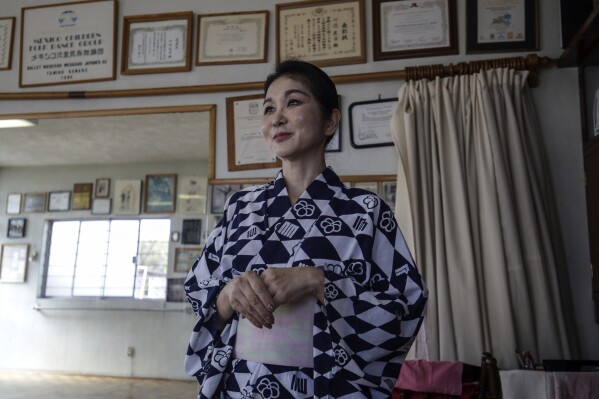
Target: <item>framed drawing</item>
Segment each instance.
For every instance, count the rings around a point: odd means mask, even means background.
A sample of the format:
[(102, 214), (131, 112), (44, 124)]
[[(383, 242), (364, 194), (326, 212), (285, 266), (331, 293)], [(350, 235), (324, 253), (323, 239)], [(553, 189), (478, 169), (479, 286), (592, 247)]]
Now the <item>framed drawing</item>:
[(34, 213), (45, 212), (46, 206), (46, 193), (25, 193), (23, 201), (23, 213)]
[(125, 75), (132, 74), (143, 74), (191, 71), (191, 41), (193, 17), (193, 11), (171, 13), (129, 16), (125, 16), (123, 20), (123, 32), (121, 73)]
[(117, 0), (92, 0), (27, 7), (23, 7), (21, 14), (21, 38), (19, 87), (29, 87), (111, 80), (115, 80), (116, 70), (116, 32)]
[(26, 218), (12, 218), (8, 220), (7, 238), (21, 238), (25, 237), (26, 229)]
[(48, 212), (62, 212), (70, 210), (71, 191), (60, 191), (58, 192), (50, 192), (48, 195)]
[(105, 215), (110, 214), (111, 210), (111, 199), (107, 198), (94, 198), (92, 202), (92, 206), (91, 211), (92, 214)]
[(200, 255), (202, 251), (202, 247), (175, 247), (174, 272), (188, 273), (190, 269), (193, 264)]
[(22, 195), (19, 193), (9, 193), (7, 196), (6, 214), (19, 214), (21, 211), (21, 203)]
[(206, 213), (207, 178), (208, 177), (194, 176), (187, 176), (178, 178), (178, 183), (179, 189), (177, 203), (179, 212), (186, 213)]
[(97, 198), (107, 198), (109, 197), (110, 189), (110, 178), (100, 178), (96, 179), (94, 196)]
[(71, 210), (87, 210), (91, 209), (91, 203), (93, 187), (93, 183), (76, 183), (73, 185), (72, 196)]
[(115, 215), (134, 215), (140, 213), (142, 180), (115, 180), (114, 193), (113, 197), (115, 201), (113, 211)]
[(276, 4), (276, 52), (277, 62), (290, 58), (295, 58), (310, 62), (320, 66), (325, 66), (366, 63), (365, 30), (365, 7), (364, 0), (326, 0), (324, 1), (303, 1), (292, 3)]
[(213, 14), (198, 14), (196, 65), (240, 64), (245, 63), (262, 63), (267, 61), (268, 48), (269, 11), (255, 11)]
[(365, 148), (385, 146), (393, 146), (393, 140), (391, 135), (390, 124), (391, 118), (396, 108), (398, 101), (397, 97), (392, 99), (388, 99), (358, 102), (351, 104), (349, 109), (350, 119), (350, 139), (352, 147), (357, 148)]
[(144, 213), (166, 213), (175, 211), (177, 174), (154, 174), (145, 176), (145, 194)]
[(281, 163), (269, 149), (263, 137), (261, 130), (262, 113), (264, 96), (261, 94), (257, 95), (252, 95), (226, 98), (227, 128), (227, 151), (228, 171), (234, 171), (256, 169), (264, 169), (280, 167)]
[(10, 70), (12, 66), (12, 57), (15, 25), (16, 17), (0, 17), (0, 70)]
[(242, 189), (242, 185), (212, 185), (211, 208), (211, 213), (216, 214), (222, 214), (224, 211), (224, 206), (228, 197), (234, 193)]
[(539, 33), (538, 0), (513, 0), (508, 2), (500, 0), (473, 0), (466, 2), (466, 50), (467, 54), (526, 51), (534, 51), (539, 50)]
[(456, 0), (413, 0), (409, 1), (385, 0), (373, 0), (373, 38), (374, 44), (373, 57), (375, 61), (383, 60), (457, 54), (459, 49), (457, 29)]
[(184, 285), (186, 278), (168, 278), (167, 281), (167, 299), (166, 297), (167, 302), (186, 302), (186, 294), (184, 289)]
[(21, 283), (25, 282), (28, 256), (29, 244), (2, 244), (0, 252), (0, 282), (5, 283)]
[(201, 244), (201, 219), (183, 219), (183, 225), (181, 239), (182, 244)]

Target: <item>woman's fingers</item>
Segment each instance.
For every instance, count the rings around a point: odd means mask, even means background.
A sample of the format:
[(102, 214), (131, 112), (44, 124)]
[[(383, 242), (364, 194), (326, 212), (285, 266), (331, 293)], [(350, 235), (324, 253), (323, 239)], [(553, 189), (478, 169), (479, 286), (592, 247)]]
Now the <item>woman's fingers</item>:
[(265, 327), (271, 328), (274, 321), (273, 315), (270, 309), (274, 309), (274, 303), (261, 279), (255, 272), (250, 271), (234, 278), (230, 283), (232, 286), (229, 292), (229, 301), (232, 308), (242, 316), (247, 318), (252, 324), (259, 328)]

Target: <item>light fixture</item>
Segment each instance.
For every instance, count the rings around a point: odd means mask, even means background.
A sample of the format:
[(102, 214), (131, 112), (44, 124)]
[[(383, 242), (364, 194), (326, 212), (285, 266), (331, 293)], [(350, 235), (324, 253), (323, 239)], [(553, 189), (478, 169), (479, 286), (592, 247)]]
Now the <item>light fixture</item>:
[(38, 125), (38, 121), (34, 119), (6, 119), (4, 120), (0, 120), (0, 128), (5, 128), (26, 127), (36, 126)]

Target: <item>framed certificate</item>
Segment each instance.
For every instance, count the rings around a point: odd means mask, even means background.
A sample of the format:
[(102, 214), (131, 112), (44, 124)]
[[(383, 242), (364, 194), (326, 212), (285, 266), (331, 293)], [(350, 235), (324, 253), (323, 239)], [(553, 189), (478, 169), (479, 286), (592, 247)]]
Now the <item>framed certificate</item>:
[(385, 146), (392, 146), (393, 142), (391, 134), (390, 124), (391, 118), (398, 103), (398, 98), (358, 102), (351, 104), (349, 109), (350, 119), (350, 138), (352, 147), (360, 149), (365, 148)]
[(14, 37), (15, 22), (16, 18), (14, 17), (0, 17), (0, 70), (10, 70), (12, 66), (12, 56)]
[(110, 214), (111, 210), (111, 204), (112, 200), (109, 198), (95, 198), (92, 200), (92, 204), (91, 213), (94, 214), (100, 214), (105, 215)]
[(23, 208), (22, 213), (32, 213), (45, 212), (46, 206), (46, 193), (25, 193), (23, 201)]
[(116, 0), (93, 0), (22, 8), (19, 87), (29, 87), (99, 81), (114, 80), (116, 73), (116, 24), (117, 4)]
[(21, 205), (22, 195), (19, 193), (11, 193), (7, 195), (6, 215), (7, 214), (19, 214), (21, 211)]
[(364, 0), (329, 0), (327, 1), (304, 1), (292, 3), (276, 4), (276, 50), (277, 62), (292, 58), (299, 59), (313, 63), (319, 66), (325, 66), (366, 63), (365, 38), (365, 11)]
[(256, 169), (263, 169), (279, 167), (281, 164), (267, 146), (261, 131), (262, 110), (264, 97), (262, 94), (237, 97), (230, 97), (226, 99), (227, 124), (227, 144), (228, 170), (232, 171)]
[(71, 210), (87, 210), (91, 209), (91, 204), (93, 187), (93, 183), (77, 183), (73, 185)]
[(213, 14), (198, 14), (196, 65), (207, 65), (253, 63), (262, 63), (267, 61), (269, 17), (269, 10), (259, 11)]
[(513, 0), (509, 1), (499, 0), (473, 0), (466, 2), (466, 12), (467, 46), (466, 50), (467, 54), (480, 53), (510, 52), (521, 51), (534, 51), (539, 50), (539, 33), (538, 0)]
[(123, 17), (123, 37), (121, 73), (125, 75), (130, 74), (145, 74), (190, 71), (191, 67), (191, 41), (193, 12), (186, 12), (130, 16)]
[(456, 6), (456, 0), (419, 0), (413, 1), (373, 0), (373, 25), (374, 61), (392, 59), (457, 54), (459, 49), (457, 37)]
[(70, 208), (71, 191), (60, 191), (58, 192), (50, 192), (48, 195), (48, 212), (61, 212), (68, 211)]
[(21, 283), (25, 282), (26, 278), (27, 262), (28, 258), (29, 246), (28, 244), (2, 244), (0, 251), (0, 282), (7, 283)]

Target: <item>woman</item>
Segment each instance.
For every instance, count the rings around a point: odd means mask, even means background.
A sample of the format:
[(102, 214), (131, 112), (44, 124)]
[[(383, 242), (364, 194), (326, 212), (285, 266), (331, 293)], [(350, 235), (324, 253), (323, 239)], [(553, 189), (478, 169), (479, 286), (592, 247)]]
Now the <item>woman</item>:
[(325, 146), (335, 133), (340, 117), (336, 87), (323, 71), (308, 63), (292, 60), (281, 63), (265, 82), (262, 133), (272, 152), (282, 160), (282, 169), (271, 183), (242, 190), (229, 197), (222, 219), (206, 241), (205, 250), (193, 266), (184, 287), (197, 317), (186, 358), (186, 371), (201, 383), (199, 398), (389, 398), (403, 360), (421, 323), (427, 295), (426, 290), (391, 211), (382, 200), (370, 192), (346, 187), (325, 163)]

